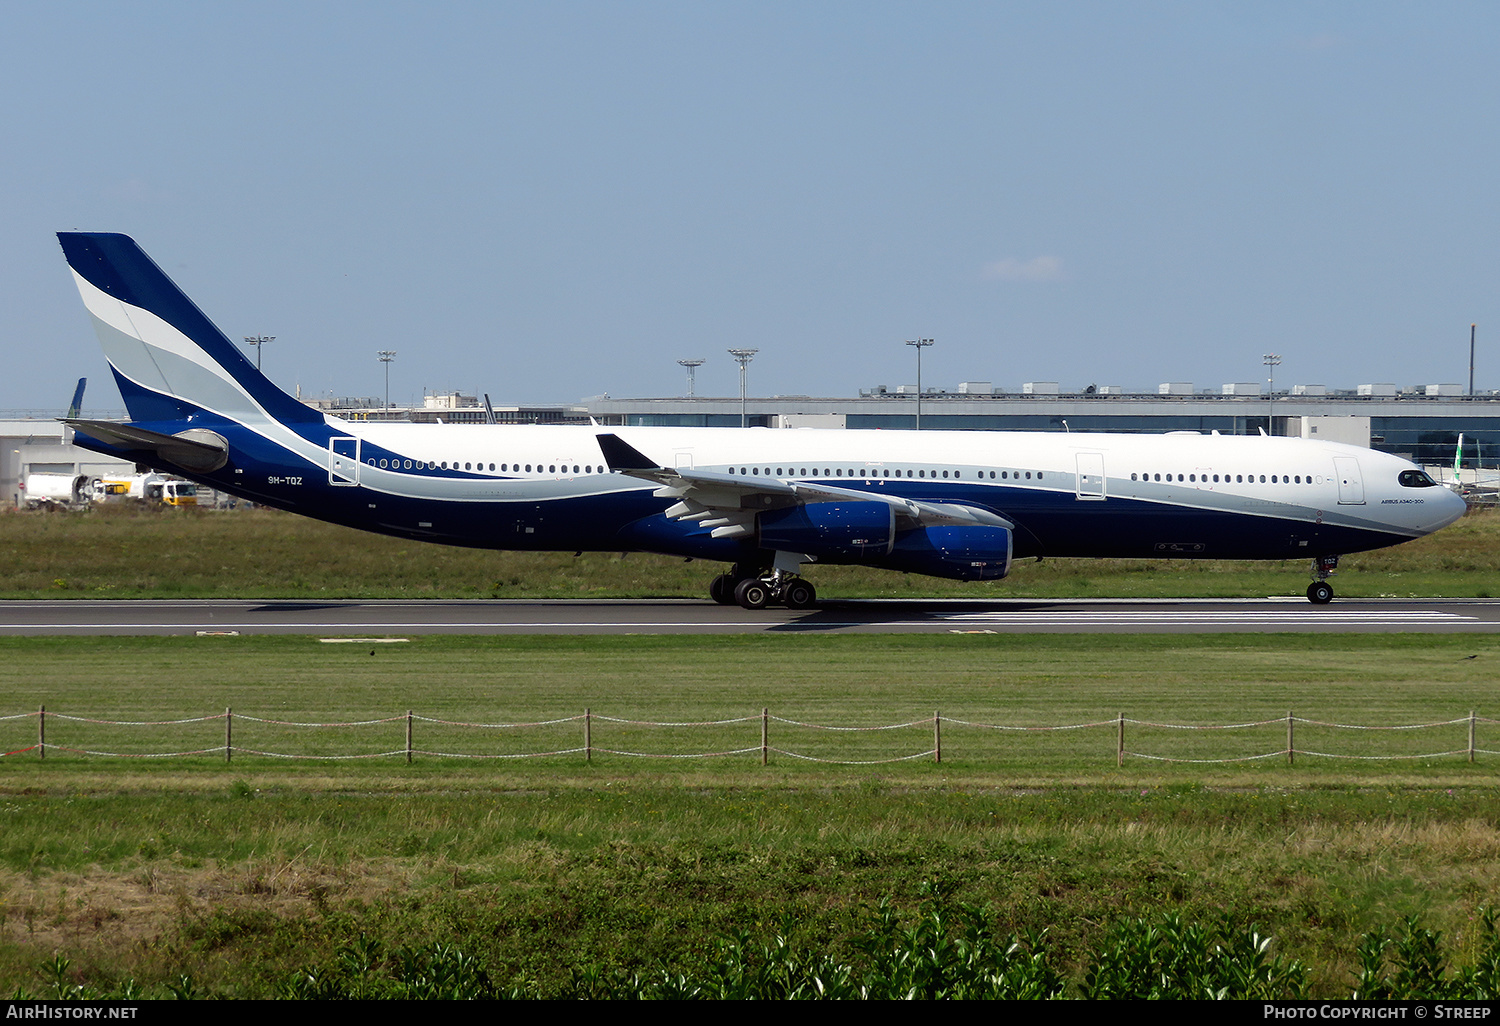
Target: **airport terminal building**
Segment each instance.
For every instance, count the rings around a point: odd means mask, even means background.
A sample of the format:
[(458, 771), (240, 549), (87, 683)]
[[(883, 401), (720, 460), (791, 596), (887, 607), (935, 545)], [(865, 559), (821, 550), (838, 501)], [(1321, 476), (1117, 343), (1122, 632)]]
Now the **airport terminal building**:
[[(1049, 382), (1027, 383), (1020, 392), (1001, 392), (986, 382), (964, 382), (957, 390), (927, 389), (920, 398), (922, 430), (1059, 431), (1141, 433), (1191, 431), (1323, 438), (1395, 453), (1429, 465), (1451, 465), (1458, 436), (1464, 435), (1466, 461), (1481, 457), (1491, 467), (1500, 455), (1500, 391), (1467, 396), (1458, 385), (1398, 386), (1380, 383), (1337, 391), (1306, 385), (1270, 396), (1260, 394), (1260, 383), (1235, 383), (1200, 391), (1185, 383), (1163, 383), (1155, 393), (1125, 394), (1110, 385), (1068, 394)], [(606, 426), (740, 427), (861, 429), (906, 430), (917, 428), (918, 400), (914, 386), (876, 386), (850, 398), (786, 395), (756, 398), (700, 397), (622, 399), (602, 395), (570, 404), (534, 404), (484, 408), (477, 397), (456, 393), (428, 396), (422, 407), (381, 409), (377, 400), (316, 400), (310, 404), (349, 419), (387, 419), (455, 423), (544, 424), (595, 424)]]
[[(1423, 464), (1451, 465), (1459, 434), (1464, 435), (1466, 463), (1478, 456), (1491, 466), (1500, 458), (1500, 395), (1464, 396), (1388, 388), (1389, 394), (1279, 394), (1273, 398), (1220, 392), (1141, 395), (1048, 392), (1010, 393), (926, 392), (921, 399), (922, 430), (964, 430), (1153, 433), (1184, 431), (1230, 434), (1270, 434), (1346, 442), (1398, 454)], [(917, 398), (914, 392), (876, 390), (851, 399), (788, 396), (746, 400), (745, 419), (750, 426), (907, 430), (917, 427)], [(580, 407), (602, 425), (738, 426), (742, 420), (739, 399), (599, 399)]]
[[(1019, 392), (1002, 392), (983, 382), (965, 382), (955, 390), (928, 389), (920, 397), (921, 429), (939, 430), (1162, 433), (1177, 431), (1231, 434), (1270, 434), (1345, 442), (1397, 454), (1431, 467), (1451, 467), (1460, 434), (1464, 439), (1464, 469), (1500, 466), (1500, 392), (1467, 395), (1456, 385), (1433, 385), (1399, 388), (1387, 383), (1339, 391), (1304, 385), (1271, 396), (1260, 394), (1259, 383), (1237, 383), (1200, 391), (1185, 383), (1165, 383), (1153, 394), (1124, 394), (1108, 385), (1068, 394), (1049, 382), (1030, 382)], [(309, 405), (352, 420), (405, 420), (421, 422), (630, 426), (738, 427), (791, 428), (907, 430), (917, 427), (918, 397), (914, 387), (874, 387), (851, 399), (780, 396), (745, 399), (701, 397), (622, 399), (600, 396), (573, 404), (527, 404), (486, 408), (474, 397), (457, 393), (429, 396), (419, 408), (385, 408), (377, 400), (312, 400)], [(100, 473), (110, 461), (71, 445), (61, 424), (36, 412), (7, 418), (0, 412), (0, 505), (19, 505), (28, 472)]]

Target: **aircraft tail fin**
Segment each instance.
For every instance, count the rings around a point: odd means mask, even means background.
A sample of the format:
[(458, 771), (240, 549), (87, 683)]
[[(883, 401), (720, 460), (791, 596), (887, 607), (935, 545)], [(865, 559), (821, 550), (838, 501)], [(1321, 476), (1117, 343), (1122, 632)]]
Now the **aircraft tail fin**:
[(321, 420), (321, 416), (269, 382), (128, 235), (109, 233), (59, 233), (58, 237), (133, 420), (146, 422), (177, 421), (205, 411), (247, 424), (273, 420), (285, 423)]
[(83, 397), (87, 381), (86, 376), (79, 379), (73, 396), (68, 408), (67, 417), (71, 419), (79, 417), (81, 410)]

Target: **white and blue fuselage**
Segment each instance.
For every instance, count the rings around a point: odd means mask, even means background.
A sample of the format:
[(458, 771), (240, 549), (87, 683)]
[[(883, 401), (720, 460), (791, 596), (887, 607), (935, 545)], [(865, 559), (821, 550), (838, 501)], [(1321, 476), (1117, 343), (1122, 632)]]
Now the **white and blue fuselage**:
[(59, 236), (132, 418), (127, 425), (77, 421), (78, 441), (270, 506), (381, 533), (475, 547), (534, 550), (642, 550), (734, 563), (727, 586), (760, 579), (776, 593), (807, 562), (853, 563), (967, 579), (1002, 578), (1014, 557), (1067, 556), (1323, 559), (1418, 538), (1451, 523), (1464, 511), (1464, 502), (1405, 459), (1357, 447), (1289, 438), (1200, 435), (461, 425), (352, 422), (311, 410), (267, 381), (130, 239), (120, 235), (69, 233)]

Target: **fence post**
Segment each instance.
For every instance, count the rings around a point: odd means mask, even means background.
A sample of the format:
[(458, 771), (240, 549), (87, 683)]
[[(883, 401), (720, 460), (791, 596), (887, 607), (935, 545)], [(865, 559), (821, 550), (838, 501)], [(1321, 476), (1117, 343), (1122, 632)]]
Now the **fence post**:
[(586, 763), (591, 764), (591, 757), (592, 753), (591, 742), (591, 710), (586, 706), (584, 713), (584, 744), (586, 759)]
[(763, 767), (768, 765), (768, 708), (763, 706), (761, 714), (761, 761)]
[(1123, 759), (1125, 748), (1125, 719), (1123, 712), (1119, 712), (1117, 722), (1117, 768), (1123, 767)]
[(232, 707), (226, 707), (225, 718), (225, 749), (226, 765), (232, 761)]
[(1287, 715), (1287, 758), (1288, 766), (1294, 765), (1294, 738), (1293, 715), (1290, 710)]
[(1475, 711), (1472, 709), (1469, 715), (1468, 736), (1468, 762), (1472, 764), (1475, 759), (1475, 754), (1476, 720)]
[(38, 729), (38, 745), (39, 757), (44, 760), (45, 758), (45, 704), (41, 704), (39, 712)]
[(409, 708), (406, 715), (406, 763), (411, 766), (413, 759), (413, 712)]
[(940, 726), (941, 720), (939, 711), (935, 710), (934, 717), (934, 745), (935, 763), (941, 763), (941, 733)]

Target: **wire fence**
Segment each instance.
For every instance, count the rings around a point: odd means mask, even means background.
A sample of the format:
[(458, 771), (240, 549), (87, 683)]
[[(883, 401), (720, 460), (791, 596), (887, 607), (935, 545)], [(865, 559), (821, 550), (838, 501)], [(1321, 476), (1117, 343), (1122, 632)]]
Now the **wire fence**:
[(1183, 764), (1222, 764), (1281, 761), (1294, 766), (1299, 758), (1369, 761), (1467, 759), (1500, 754), (1499, 720), (1475, 714), (1432, 722), (1392, 725), (1340, 723), (1294, 716), (1224, 724), (1187, 724), (1135, 719), (1122, 713), (1108, 719), (1053, 725), (1022, 725), (982, 722), (940, 715), (881, 725), (835, 725), (777, 716), (764, 707), (758, 714), (699, 721), (653, 721), (603, 715), (588, 709), (576, 714), (522, 722), (461, 721), (421, 715), (415, 712), (361, 720), (299, 721), (256, 716), (232, 711), (160, 720), (119, 720), (48, 711), (44, 706), (36, 711), (0, 716), (0, 757), (160, 759), (202, 757), (304, 760), (530, 759), (547, 757), (653, 759), (757, 759), (764, 766), (776, 759), (854, 766), (920, 761), (1053, 757), (1093, 760), (1112, 755), (1118, 767), (1128, 759)]

